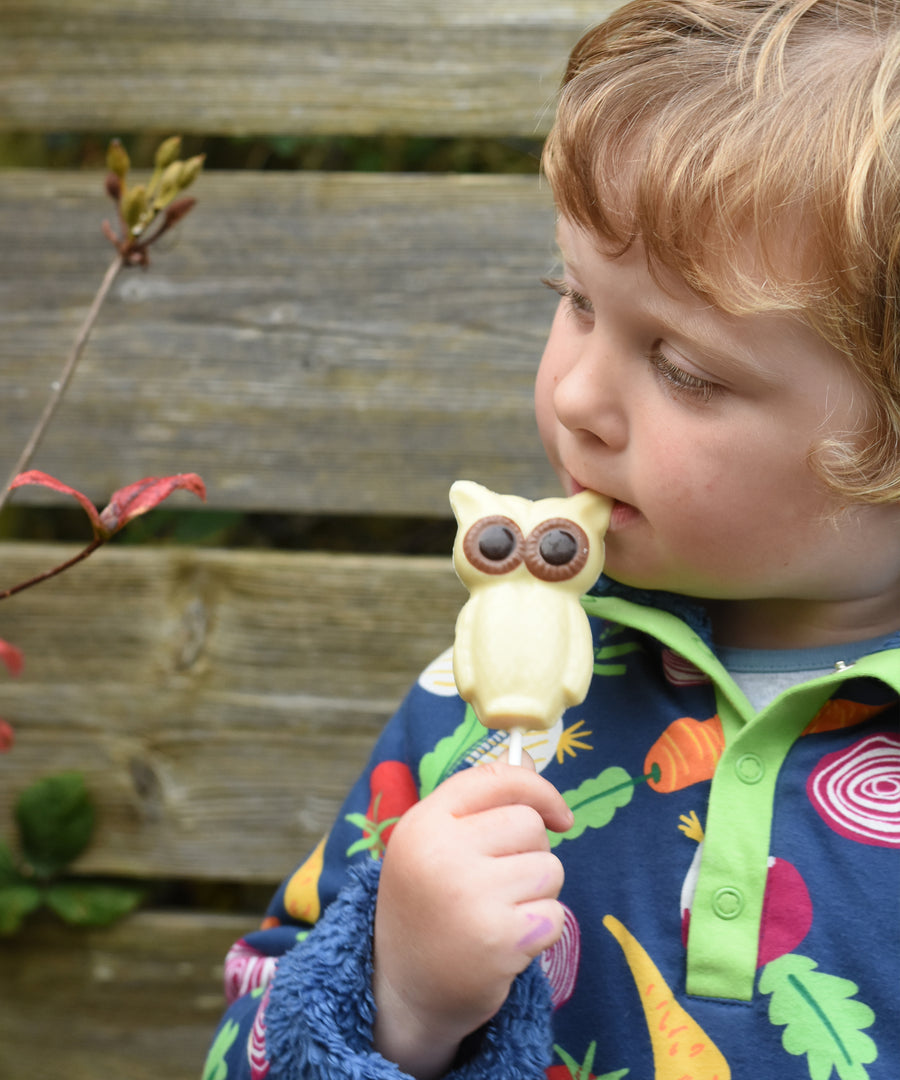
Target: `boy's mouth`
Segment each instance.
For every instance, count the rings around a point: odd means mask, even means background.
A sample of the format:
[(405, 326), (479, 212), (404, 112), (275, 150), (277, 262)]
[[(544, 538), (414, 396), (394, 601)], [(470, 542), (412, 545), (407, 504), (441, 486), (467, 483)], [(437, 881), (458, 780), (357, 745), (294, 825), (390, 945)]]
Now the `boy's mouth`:
[(610, 531), (615, 531), (628, 525), (640, 517), (640, 511), (632, 505), (618, 500), (614, 500), (609, 527)]
[[(613, 498), (613, 504), (609, 527), (611, 531), (622, 528), (641, 516), (640, 511), (633, 505), (618, 499)], [(587, 489), (571, 476), (572, 495), (577, 494)]]

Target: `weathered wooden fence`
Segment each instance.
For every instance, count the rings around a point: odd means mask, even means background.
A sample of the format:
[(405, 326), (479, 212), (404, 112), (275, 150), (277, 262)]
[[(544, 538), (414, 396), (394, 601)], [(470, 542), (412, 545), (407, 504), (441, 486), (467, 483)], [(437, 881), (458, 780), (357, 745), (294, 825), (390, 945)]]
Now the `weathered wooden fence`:
[[(537, 176), (342, 174), (246, 171), (204, 174), (196, 187), (199, 205), (147, 271), (129, 270), (119, 278), (56, 423), (33, 464), (85, 491), (101, 505), (113, 489), (140, 477), (195, 470), (204, 477), (213, 509), (340, 515), (448, 517), (447, 488), (460, 475), (533, 496), (554, 489), (531, 419), (532, 381), (554, 303), (537, 282), (552, 267), (552, 205)], [(111, 545), (73, 571), (3, 604), (0, 634), (26, 651), (23, 676), (0, 679), (0, 713), (16, 730), (16, 747), (0, 759), (0, 836), (11, 837), (13, 800), (33, 779), (71, 767), (84, 773), (99, 810), (99, 834), (77, 870), (144, 880), (275, 884), (325, 830), (377, 732), (418, 670), (449, 643), (462, 594), (445, 557)], [(549, 4), (541, 0), (333, 0), (5, 0), (0, 7), (0, 130), (11, 132), (529, 136), (545, 132), (565, 54), (582, 30), (615, 6), (610, 0)], [(0, 1075), (6, 1080), (179, 1080), (196, 1077), (221, 1008), (221, 960), (230, 941), (253, 926), (252, 916), (192, 909), (145, 909), (108, 930), (77, 932), (40, 918), (0, 946)], [(100, 172), (6, 169), (0, 173), (0, 457), (11, 468), (112, 254), (98, 226), (110, 212)], [(52, 565), (69, 547), (21, 542), (0, 545), (0, 586)], [(16, 501), (48, 497), (22, 490)]]

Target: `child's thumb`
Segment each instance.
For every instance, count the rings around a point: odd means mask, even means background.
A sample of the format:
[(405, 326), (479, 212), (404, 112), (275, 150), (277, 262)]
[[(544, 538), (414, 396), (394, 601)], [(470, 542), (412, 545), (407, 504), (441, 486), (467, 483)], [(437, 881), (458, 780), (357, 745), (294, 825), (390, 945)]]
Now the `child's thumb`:
[[(537, 772), (535, 763), (528, 751), (523, 749), (521, 763), (521, 767), (525, 768), (532, 772)], [(509, 749), (507, 748), (502, 753), (497, 760), (508, 765), (509, 757)]]

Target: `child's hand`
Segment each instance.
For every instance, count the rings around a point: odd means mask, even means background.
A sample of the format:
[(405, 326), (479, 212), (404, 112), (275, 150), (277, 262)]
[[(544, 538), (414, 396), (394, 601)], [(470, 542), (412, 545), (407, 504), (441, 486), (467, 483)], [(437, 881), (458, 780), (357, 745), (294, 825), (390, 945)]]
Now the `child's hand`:
[(550, 850), (545, 828), (563, 832), (571, 826), (571, 812), (553, 786), (535, 773), (529, 760), (528, 766), (483, 765), (455, 775), (407, 812), (395, 828), (384, 858), (375, 919), (375, 1041), (379, 1052), (419, 1078), (441, 1075), (451, 1064), (461, 1040), (491, 1018), (503, 1005), (513, 978), (562, 933), (563, 911), (556, 898), (563, 884), (563, 866)]

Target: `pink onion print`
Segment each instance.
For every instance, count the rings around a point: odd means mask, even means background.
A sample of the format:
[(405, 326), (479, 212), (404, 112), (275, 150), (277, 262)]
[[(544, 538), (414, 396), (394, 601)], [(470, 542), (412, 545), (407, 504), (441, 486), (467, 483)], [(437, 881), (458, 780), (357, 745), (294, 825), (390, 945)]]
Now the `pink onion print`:
[(270, 1066), (266, 1050), (266, 1028), (265, 1015), (270, 990), (268, 986), (259, 1007), (248, 1041), (247, 1049), (251, 1080), (265, 1080), (269, 1072)]
[(670, 684), (677, 686), (690, 686), (706, 684), (711, 681), (709, 676), (691, 662), (667, 647), (662, 650), (662, 660), (665, 677)]
[(268, 984), (272, 977), (277, 963), (277, 958), (268, 956), (253, 948), (242, 939), (233, 944), (226, 957), (224, 975), (225, 996), (229, 1004), (245, 994)]
[(820, 816), (832, 830), (849, 839), (868, 845), (895, 848), (900, 847), (900, 735), (881, 733), (862, 739), (846, 749), (824, 756), (807, 781), (807, 795)]
[(562, 904), (564, 912), (564, 927), (560, 938), (540, 955), (540, 965), (550, 984), (552, 1008), (557, 1009), (567, 1002), (573, 996), (578, 971), (580, 956), (580, 930), (575, 916), (568, 907)]

